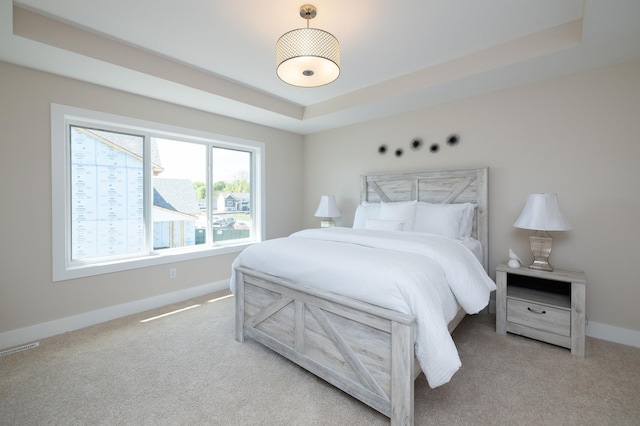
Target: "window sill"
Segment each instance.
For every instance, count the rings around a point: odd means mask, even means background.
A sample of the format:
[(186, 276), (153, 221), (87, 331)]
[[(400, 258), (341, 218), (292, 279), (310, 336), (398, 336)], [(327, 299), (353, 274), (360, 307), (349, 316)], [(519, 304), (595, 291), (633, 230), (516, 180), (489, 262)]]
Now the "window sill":
[(230, 245), (197, 249), (166, 252), (161, 251), (148, 256), (140, 258), (127, 259), (98, 264), (91, 264), (74, 266), (68, 267), (64, 270), (53, 270), (53, 282), (63, 281), (73, 279), (98, 275), (135, 269), (172, 263), (240, 252), (256, 242), (245, 242), (235, 245)]

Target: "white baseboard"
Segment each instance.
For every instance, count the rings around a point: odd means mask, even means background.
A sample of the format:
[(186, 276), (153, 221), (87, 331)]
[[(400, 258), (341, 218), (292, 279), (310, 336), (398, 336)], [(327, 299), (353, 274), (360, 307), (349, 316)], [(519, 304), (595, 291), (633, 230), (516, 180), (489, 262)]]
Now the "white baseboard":
[[(97, 310), (16, 330), (0, 333), (0, 350), (32, 342), (36, 340), (49, 337), (118, 318), (190, 299), (214, 292), (228, 289), (228, 279), (207, 284), (157, 296)], [(586, 335), (591, 337), (636, 347), (640, 347), (640, 331), (631, 330), (590, 321), (586, 327)], [(495, 314), (495, 301), (491, 300), (489, 304), (489, 312)]]
[(0, 349), (9, 348), (67, 332), (141, 312), (179, 302), (229, 288), (229, 280), (227, 279), (148, 298), (72, 316), (2, 333), (0, 333)]
[(636, 347), (640, 347), (640, 331), (632, 330), (589, 321), (586, 327), (586, 335), (592, 337), (613, 342)]
[[(586, 327), (585, 333), (587, 336), (635, 347), (640, 347), (640, 331), (633, 330), (612, 326), (605, 324), (589, 321)], [(494, 314), (496, 313), (496, 305), (495, 300), (490, 300), (489, 305), (489, 313)]]

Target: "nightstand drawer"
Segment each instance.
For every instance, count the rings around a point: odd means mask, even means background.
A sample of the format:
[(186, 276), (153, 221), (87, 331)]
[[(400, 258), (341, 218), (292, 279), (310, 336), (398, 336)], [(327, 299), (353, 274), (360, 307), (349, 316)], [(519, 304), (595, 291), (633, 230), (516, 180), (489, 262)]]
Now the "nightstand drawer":
[(509, 322), (569, 337), (571, 332), (570, 323), (571, 325), (571, 314), (569, 309), (557, 308), (539, 304), (528, 301), (507, 298), (507, 322)]

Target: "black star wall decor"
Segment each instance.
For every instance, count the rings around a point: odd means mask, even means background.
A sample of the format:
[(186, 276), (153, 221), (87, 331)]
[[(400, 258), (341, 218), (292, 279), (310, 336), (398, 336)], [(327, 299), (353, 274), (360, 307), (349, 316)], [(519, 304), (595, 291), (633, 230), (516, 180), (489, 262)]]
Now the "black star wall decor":
[[(460, 139), (458, 135), (454, 133), (449, 135), (446, 140), (446, 144), (451, 147), (453, 147), (459, 144)], [(414, 138), (410, 144), (410, 148), (415, 151), (419, 150), (422, 147), (423, 143), (422, 139), (418, 138)], [(435, 154), (440, 151), (440, 144), (436, 143), (431, 143), (429, 146), (429, 152)], [(388, 150), (387, 144), (383, 144), (378, 147), (378, 153), (382, 155), (386, 154)], [(401, 148), (397, 148), (394, 152), (396, 157), (400, 157), (404, 154), (404, 150)]]

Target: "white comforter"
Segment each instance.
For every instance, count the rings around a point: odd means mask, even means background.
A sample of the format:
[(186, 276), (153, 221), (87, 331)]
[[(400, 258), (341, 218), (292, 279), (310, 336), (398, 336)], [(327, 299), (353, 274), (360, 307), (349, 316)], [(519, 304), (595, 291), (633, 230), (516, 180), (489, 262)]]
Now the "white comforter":
[(447, 326), (457, 313), (457, 302), (469, 314), (477, 313), (488, 304), (490, 292), (497, 288), (475, 256), (458, 241), (430, 234), (341, 228), (325, 228), (300, 231), (287, 238), (269, 240), (245, 249), (233, 263), (231, 290), (235, 293), (235, 267), (243, 266), (394, 310), (416, 316), (415, 352), (431, 388), (446, 384), (462, 365)]

